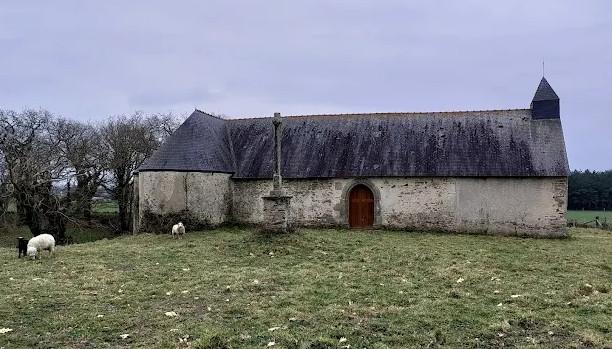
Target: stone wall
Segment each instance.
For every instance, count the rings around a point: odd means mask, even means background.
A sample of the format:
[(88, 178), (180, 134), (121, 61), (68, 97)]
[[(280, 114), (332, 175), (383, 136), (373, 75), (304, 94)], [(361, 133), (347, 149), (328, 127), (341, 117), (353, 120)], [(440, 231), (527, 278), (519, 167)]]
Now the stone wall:
[[(292, 224), (299, 226), (340, 226), (340, 203), (342, 199), (342, 189), (348, 181), (344, 179), (314, 180), (288, 180), (284, 179), (282, 184), (286, 194), (291, 196), (290, 217)], [(262, 196), (267, 196), (273, 188), (272, 180), (233, 180), (233, 218), (236, 223), (259, 224), (263, 222), (263, 204)]]
[(263, 218), (265, 222), (265, 226), (262, 227), (264, 231), (271, 233), (281, 233), (288, 232), (291, 228), (289, 219), (290, 215), (290, 205), (291, 197), (289, 196), (281, 195), (281, 193), (275, 193), (275, 195), (263, 196)]
[(145, 215), (150, 214), (163, 216), (178, 213), (189, 214), (189, 218), (203, 225), (215, 226), (230, 220), (231, 214), (231, 197), (232, 193), (230, 175), (218, 173), (184, 172), (155, 172), (145, 171), (138, 174), (139, 205), (139, 216), (141, 220)]
[(553, 178), (509, 179), (498, 178), (494, 179), (478, 179), (464, 180), (457, 187), (458, 204), (457, 209), (457, 229), (477, 233), (499, 233), (517, 235), (562, 236), (566, 234), (567, 188), (567, 178)]
[(139, 181), (139, 177), (137, 173), (132, 177), (132, 186), (133, 194), (131, 206), (131, 231), (136, 232), (140, 231), (140, 227), (141, 219), (139, 210), (140, 204)]
[[(314, 180), (284, 180), (284, 187), (287, 195), (291, 195), (291, 221), (294, 226), (347, 226), (348, 206), (347, 199), (350, 189), (357, 183), (367, 184), (372, 190), (375, 198), (375, 226), (400, 229), (452, 231), (475, 233), (489, 233), (514, 235), (563, 236), (566, 232), (567, 178), (372, 178), (364, 180), (344, 179)], [(263, 219), (263, 202), (261, 198), (273, 188), (270, 180), (233, 180), (233, 220), (239, 223), (260, 224)]]
[[(563, 236), (566, 232), (567, 178), (561, 177), (537, 178), (411, 178), (328, 179), (283, 180), (285, 194), (291, 196), (290, 223), (294, 226), (348, 226), (348, 196), (351, 188), (357, 184), (365, 184), (373, 191), (375, 200), (375, 227), (402, 229), (541, 236)], [(250, 224), (260, 224), (264, 221), (262, 196), (268, 196), (272, 188), (272, 180), (231, 180), (229, 174), (181, 172), (141, 172), (138, 177), (139, 203), (138, 211), (141, 219), (147, 213), (162, 215), (186, 211), (198, 220), (212, 226), (227, 222)]]

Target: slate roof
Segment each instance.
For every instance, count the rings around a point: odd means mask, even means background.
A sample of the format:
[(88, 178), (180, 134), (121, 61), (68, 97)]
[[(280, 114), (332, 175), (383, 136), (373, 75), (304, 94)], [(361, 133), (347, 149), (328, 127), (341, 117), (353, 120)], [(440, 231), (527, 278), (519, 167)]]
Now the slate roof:
[(548, 82), (544, 77), (542, 77), (533, 99), (532, 101), (557, 100), (559, 100), (559, 98)]
[[(455, 177), (500, 177), (567, 176), (569, 171), (560, 119), (533, 120), (530, 109), (436, 113), (390, 113), (290, 116), (283, 118), (282, 154), (282, 177), (289, 178), (432, 176)], [(139, 171), (164, 170), (224, 172), (233, 174), (233, 178), (242, 179), (273, 178), (273, 133), (272, 118), (231, 119), (223, 120), (196, 110), (157, 152), (141, 167)]]
[(139, 167), (138, 171), (170, 170), (177, 171), (197, 171), (234, 173), (233, 153), (230, 149), (231, 144), (229, 140), (226, 126), (224, 120), (196, 110), (185, 121), (168, 139), (158, 150)]

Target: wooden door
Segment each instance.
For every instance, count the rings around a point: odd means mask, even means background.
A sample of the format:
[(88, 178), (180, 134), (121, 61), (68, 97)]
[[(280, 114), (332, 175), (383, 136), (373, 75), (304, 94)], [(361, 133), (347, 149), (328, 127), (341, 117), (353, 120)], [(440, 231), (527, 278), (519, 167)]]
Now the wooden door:
[(356, 185), (351, 191), (349, 197), (349, 223), (350, 227), (363, 228), (368, 227), (372, 227), (374, 222), (374, 196), (370, 189), (364, 185)]

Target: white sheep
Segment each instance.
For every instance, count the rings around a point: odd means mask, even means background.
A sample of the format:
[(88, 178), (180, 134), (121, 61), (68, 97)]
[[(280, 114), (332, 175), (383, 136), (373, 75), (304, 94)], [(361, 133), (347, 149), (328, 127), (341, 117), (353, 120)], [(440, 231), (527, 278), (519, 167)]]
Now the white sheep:
[(175, 238), (175, 236), (180, 239), (185, 233), (185, 228), (182, 222), (178, 222), (180, 223), (174, 225), (172, 228), (172, 237)]
[(42, 250), (48, 250), (50, 256), (54, 254), (55, 250), (55, 240), (53, 236), (49, 234), (41, 234), (36, 236), (29, 240), (27, 247), (27, 255), (34, 259), (35, 259), (38, 255), (40, 259), (41, 257)]

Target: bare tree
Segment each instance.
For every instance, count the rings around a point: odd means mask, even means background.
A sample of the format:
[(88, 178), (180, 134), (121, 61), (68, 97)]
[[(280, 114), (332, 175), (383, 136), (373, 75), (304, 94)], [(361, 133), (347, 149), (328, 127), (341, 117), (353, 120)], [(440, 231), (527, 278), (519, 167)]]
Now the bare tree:
[[(58, 119), (53, 122), (52, 129), (54, 136), (59, 142), (59, 150), (72, 167), (71, 177), (67, 181), (67, 200), (70, 205), (70, 213), (89, 219), (91, 215), (92, 200), (97, 190), (104, 183), (107, 161), (99, 129), (93, 126), (70, 120)], [(76, 188), (71, 190), (73, 183), (77, 184)]]
[(130, 182), (133, 173), (144, 161), (148, 157), (155, 151), (168, 135), (172, 133), (177, 126), (177, 120), (170, 114), (158, 114), (147, 116), (139, 111), (130, 116), (118, 116), (110, 119), (101, 129), (102, 138), (105, 144), (105, 151), (108, 157), (108, 168), (112, 178), (112, 186), (108, 186), (108, 189), (118, 202), (120, 226), (122, 231), (127, 231), (129, 227), (129, 209), (131, 205), (132, 196)]
[(171, 113), (158, 113), (149, 115), (145, 118), (146, 122), (149, 126), (154, 135), (162, 142), (176, 130), (180, 125), (185, 118), (184, 116), (178, 117)]
[(61, 242), (65, 240), (65, 227), (66, 221), (65, 208), (60, 197), (54, 187), (54, 183), (59, 183), (67, 178), (69, 171), (69, 164), (58, 149), (59, 142), (52, 131), (53, 116), (45, 110), (26, 110), (20, 113), (0, 110), (0, 147), (6, 167), (8, 180), (12, 188), (20, 220), (29, 227), (33, 235), (48, 233), (55, 235)]
[(0, 223), (5, 223), (5, 216), (12, 198), (12, 192), (10, 182), (8, 176), (8, 170), (4, 158), (0, 155)]

